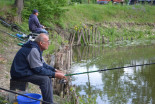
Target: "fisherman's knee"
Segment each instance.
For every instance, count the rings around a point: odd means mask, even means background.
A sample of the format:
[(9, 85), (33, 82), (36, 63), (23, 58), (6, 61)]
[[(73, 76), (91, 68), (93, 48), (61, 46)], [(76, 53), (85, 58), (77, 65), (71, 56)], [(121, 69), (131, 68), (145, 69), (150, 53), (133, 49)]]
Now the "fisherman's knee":
[(40, 80), (42, 86), (43, 85), (49, 84), (51, 79), (47, 76), (43, 76)]

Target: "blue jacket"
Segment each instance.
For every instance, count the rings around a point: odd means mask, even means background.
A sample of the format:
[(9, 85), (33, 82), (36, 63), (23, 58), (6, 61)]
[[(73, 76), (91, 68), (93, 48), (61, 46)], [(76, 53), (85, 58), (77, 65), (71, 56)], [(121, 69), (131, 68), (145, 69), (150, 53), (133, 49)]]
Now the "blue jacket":
[(15, 56), (15, 57), (12, 64), (10, 74), (11, 72), (11, 78), (13, 79), (22, 78), (20, 77), (30, 76), (36, 74), (45, 76), (49, 76), (54, 78), (55, 76), (55, 70), (54, 68), (50, 66), (45, 63), (42, 56), (42, 52), (39, 47), (37, 43), (36, 42), (28, 41), (27, 43), (23, 45), (23, 47), (19, 50)]
[(40, 31), (42, 29), (43, 25), (41, 25), (39, 21), (37, 16), (33, 14), (31, 14), (29, 18), (29, 30), (33, 32)]

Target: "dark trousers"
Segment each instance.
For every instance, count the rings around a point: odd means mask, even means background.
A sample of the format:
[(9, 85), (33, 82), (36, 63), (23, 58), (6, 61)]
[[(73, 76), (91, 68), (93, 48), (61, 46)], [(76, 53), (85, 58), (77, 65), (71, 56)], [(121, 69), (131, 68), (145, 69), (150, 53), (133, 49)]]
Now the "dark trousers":
[[(53, 104), (53, 91), (52, 82), (51, 78), (50, 78), (47, 76), (35, 75), (31, 75), (33, 76), (30, 76), (18, 79), (21, 81), (28, 82), (30, 82), (36, 85), (40, 85), (39, 86), (41, 90), (42, 96), (44, 101), (50, 102), (50, 104)], [(44, 104), (48, 104), (46, 103), (41, 103)]]

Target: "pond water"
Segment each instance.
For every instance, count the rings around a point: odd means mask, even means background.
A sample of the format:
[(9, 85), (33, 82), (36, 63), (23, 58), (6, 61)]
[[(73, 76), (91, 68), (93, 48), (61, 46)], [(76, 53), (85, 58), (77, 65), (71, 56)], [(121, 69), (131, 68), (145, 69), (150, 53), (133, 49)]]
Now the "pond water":
[[(76, 92), (80, 95), (79, 99), (81, 103), (88, 104), (155, 104), (155, 64), (152, 65), (142, 66), (119, 69), (103, 71), (98, 72), (75, 75), (71, 77), (72, 81), (71, 83), (76, 87)], [(155, 44), (150, 42), (142, 42), (143, 44), (135, 42), (130, 42), (130, 44), (121, 45), (120, 43), (113, 46), (83, 46), (73, 47), (73, 61), (71, 69), (70, 68), (71, 73), (77, 73), (97, 70), (124, 66), (137, 65), (149, 63), (155, 63)]]

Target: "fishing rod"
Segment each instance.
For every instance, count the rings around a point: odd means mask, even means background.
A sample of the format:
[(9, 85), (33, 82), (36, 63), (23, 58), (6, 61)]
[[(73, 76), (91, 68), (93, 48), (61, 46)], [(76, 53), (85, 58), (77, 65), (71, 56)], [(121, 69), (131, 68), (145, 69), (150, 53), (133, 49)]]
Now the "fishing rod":
[(7, 27), (10, 27), (11, 29), (23, 34), (25, 34), (21, 31), (25, 31), (24, 32), (26, 31), (22, 29), (22, 28), (15, 24), (11, 23), (12, 24), (7, 23), (5, 19), (4, 18), (0, 16), (0, 23)]
[(8, 92), (20, 95), (34, 100), (40, 101), (44, 103), (51, 104), (50, 102), (45, 101), (34, 98), (20, 93), (16, 92), (12, 90), (8, 90), (0, 87), (0, 89)]
[(54, 29), (50, 27), (46, 27), (43, 29), (52, 30)]
[(10, 27), (12, 26), (0, 18), (0, 20), (1, 24), (2, 24), (8, 27)]
[(23, 39), (14, 35), (9, 33), (2, 30), (0, 30), (0, 31), (9, 35), (15, 38), (17, 38), (23, 42), (25, 42), (27, 41)]
[(64, 76), (70, 76), (83, 74), (90, 73), (103, 71), (112, 70), (125, 68), (132, 67), (143, 66), (147, 65), (151, 65), (155, 64), (155, 63), (149, 63), (147, 64), (134, 65), (126, 66), (111, 68), (107, 69), (105, 69), (98, 70), (92, 71), (83, 72), (79, 73), (67, 74)]

